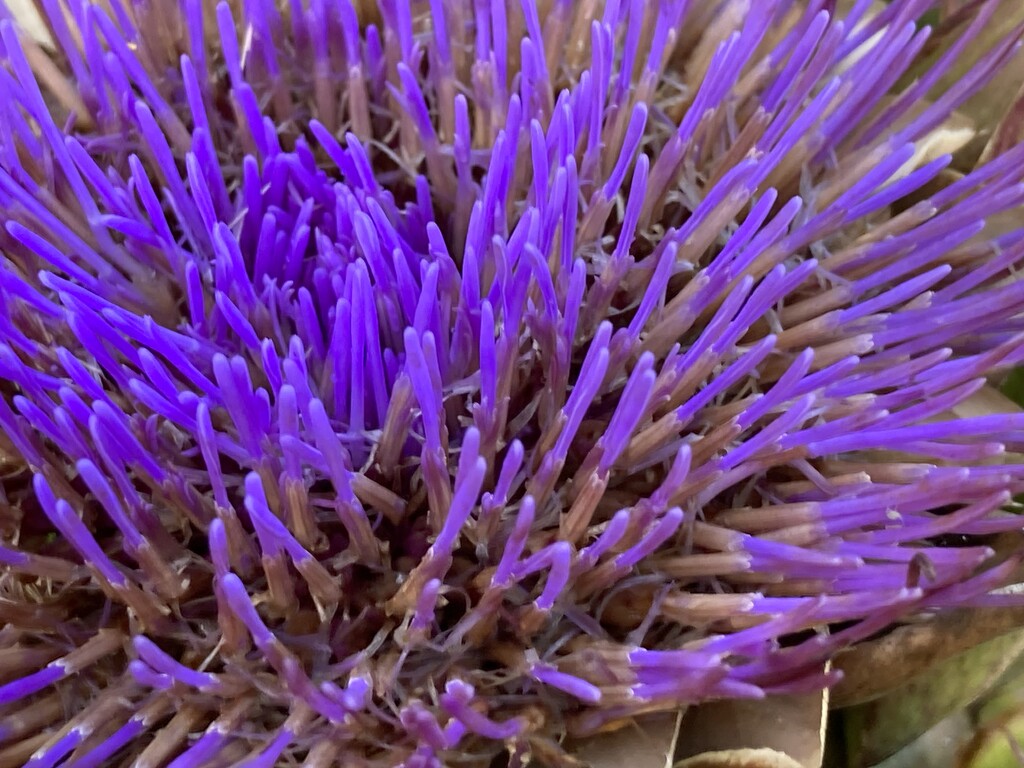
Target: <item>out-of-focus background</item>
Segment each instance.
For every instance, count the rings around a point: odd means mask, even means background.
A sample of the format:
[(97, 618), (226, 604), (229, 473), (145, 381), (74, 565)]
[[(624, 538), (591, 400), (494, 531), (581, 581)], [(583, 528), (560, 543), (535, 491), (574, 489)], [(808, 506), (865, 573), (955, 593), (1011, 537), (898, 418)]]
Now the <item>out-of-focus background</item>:
[(32, 0), (4, 0), (4, 3), (24, 29), (35, 36), (38, 41), (49, 41), (49, 36), (45, 26), (40, 17)]

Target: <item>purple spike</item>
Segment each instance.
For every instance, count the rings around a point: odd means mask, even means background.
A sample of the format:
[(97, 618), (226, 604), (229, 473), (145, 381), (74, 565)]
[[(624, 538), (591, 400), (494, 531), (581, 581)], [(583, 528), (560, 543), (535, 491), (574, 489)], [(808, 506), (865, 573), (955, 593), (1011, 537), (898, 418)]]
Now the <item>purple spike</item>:
[(629, 568), (656, 550), (676, 533), (684, 518), (683, 512), (678, 508), (672, 508), (661, 519), (645, 532), (640, 541), (632, 547), (616, 557), (613, 562), (617, 568)]
[(143, 661), (155, 670), (171, 677), (189, 686), (202, 690), (219, 689), (219, 682), (216, 676), (209, 673), (197, 672), (184, 666), (165, 653), (151, 641), (143, 636), (136, 636), (133, 640), (133, 647)]
[(628, 167), (640, 145), (648, 116), (646, 105), (639, 103), (633, 109), (623, 141), (621, 151), (614, 167), (603, 188), (603, 194), (606, 199), (611, 199), (623, 183)]
[(103, 551), (82, 521), (64, 499), (56, 499), (45, 479), (40, 474), (33, 477), (33, 487), (46, 515), (82, 556), (87, 563), (92, 566), (111, 584), (116, 587), (124, 587), (128, 581)]
[(561, 672), (555, 668), (545, 664), (536, 663), (532, 665), (530, 673), (533, 678), (543, 684), (560, 690), (588, 704), (599, 704), (602, 698), (600, 689), (588, 682), (578, 677)]
[(530, 527), (533, 523), (535, 506), (533, 498), (528, 495), (522, 498), (511, 535), (505, 543), (500, 562), (491, 579), (491, 586), (505, 586), (511, 581), (526, 542)]
[(654, 357), (651, 353), (644, 353), (634, 369), (622, 393), (619, 404), (601, 440), (605, 448), (598, 467), (598, 473), (602, 474), (608, 471), (626, 445), (646, 411), (654, 386), (656, 374), (653, 369)]
[(499, 723), (481, 714), (469, 705), (476, 693), (471, 685), (454, 679), (446, 683), (445, 692), (439, 697), (442, 707), (470, 730), (479, 735), (492, 739), (503, 740), (511, 738), (521, 732), (523, 724), (517, 717)]
[(592, 341), (575, 386), (564, 409), (566, 420), (551, 455), (564, 458), (570, 442), (574, 436), (603, 379), (609, 360), (608, 347), (612, 325), (604, 321)]

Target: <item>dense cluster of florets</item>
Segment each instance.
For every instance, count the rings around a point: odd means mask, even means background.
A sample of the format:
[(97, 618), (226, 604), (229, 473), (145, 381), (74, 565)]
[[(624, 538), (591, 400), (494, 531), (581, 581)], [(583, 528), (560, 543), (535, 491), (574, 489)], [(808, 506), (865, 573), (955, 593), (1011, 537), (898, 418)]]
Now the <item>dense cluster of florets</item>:
[(1001, 458), (1024, 444), (1024, 416), (945, 417), (993, 372), (1024, 359), (1024, 284), (1005, 280), (1024, 257), (1024, 229), (992, 234), (985, 219), (1024, 204), (1024, 147), (1010, 147), (962, 177), (944, 173), (949, 157), (922, 158), (921, 143), (1017, 51), (1015, 32), (936, 98), (935, 84), (998, 10), (999, 0), (970, 4), (932, 66), (907, 80), (930, 36), (917, 22), (929, 0), (848, 4), (786, 0), (426, 1), (246, 0), (241, 8), (192, 0), (41, 0), (54, 46), (43, 48), (3, 20), (0, 77), (0, 442), (4, 471), (0, 509), (0, 764), (100, 766), (435, 766), (554, 758), (559, 738), (710, 698), (755, 696), (828, 684), (825, 662), (839, 649), (920, 611), (993, 598), (1017, 561), (995, 558), (984, 537), (1022, 526), (1006, 504), (1024, 485), (1024, 467)]

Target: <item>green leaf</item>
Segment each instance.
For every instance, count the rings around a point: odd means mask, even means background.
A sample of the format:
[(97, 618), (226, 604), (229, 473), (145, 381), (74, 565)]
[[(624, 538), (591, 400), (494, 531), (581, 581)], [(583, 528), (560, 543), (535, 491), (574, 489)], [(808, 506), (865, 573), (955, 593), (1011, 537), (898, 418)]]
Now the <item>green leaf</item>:
[(925, 674), (880, 699), (845, 710), (844, 717), (849, 768), (868, 768), (889, 757), (916, 739), (949, 715), (969, 705), (990, 688), (1024, 649), (1024, 631), (1016, 631), (986, 642), (936, 665)]
[(1020, 406), (1024, 406), (1024, 368), (1017, 367), (1011, 372), (1006, 379), (1001, 388), (1002, 392)]

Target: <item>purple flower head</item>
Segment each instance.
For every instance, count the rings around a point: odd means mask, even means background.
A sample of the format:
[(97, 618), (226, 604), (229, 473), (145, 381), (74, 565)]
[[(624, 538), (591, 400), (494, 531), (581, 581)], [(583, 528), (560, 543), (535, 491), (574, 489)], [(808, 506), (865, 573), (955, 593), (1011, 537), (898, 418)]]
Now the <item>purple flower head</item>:
[(1024, 283), (1010, 279), (1024, 258), (1024, 229), (995, 229), (990, 219), (1024, 207), (1024, 148), (1001, 133), (968, 172), (928, 150), (944, 120), (999, 72), (1019, 46), (1017, 29), (955, 79), (948, 70), (1001, 4), (977, 2), (933, 35), (918, 23), (929, 0), (851, 4), (765, 0), (751, 3), (264, 0), (209, 6), (200, 0), (41, 0), (52, 47), (33, 42), (9, 16), (0, 18), (0, 503), (0, 659), (0, 752), (13, 765), (473, 766), (639, 715), (716, 698), (755, 697), (831, 684), (824, 665), (837, 651), (922, 611), (1000, 601), (1021, 552), (996, 561), (990, 537), (1023, 528), (1011, 500), (1024, 485), (1024, 414), (951, 416), (990, 376), (1024, 361)]

